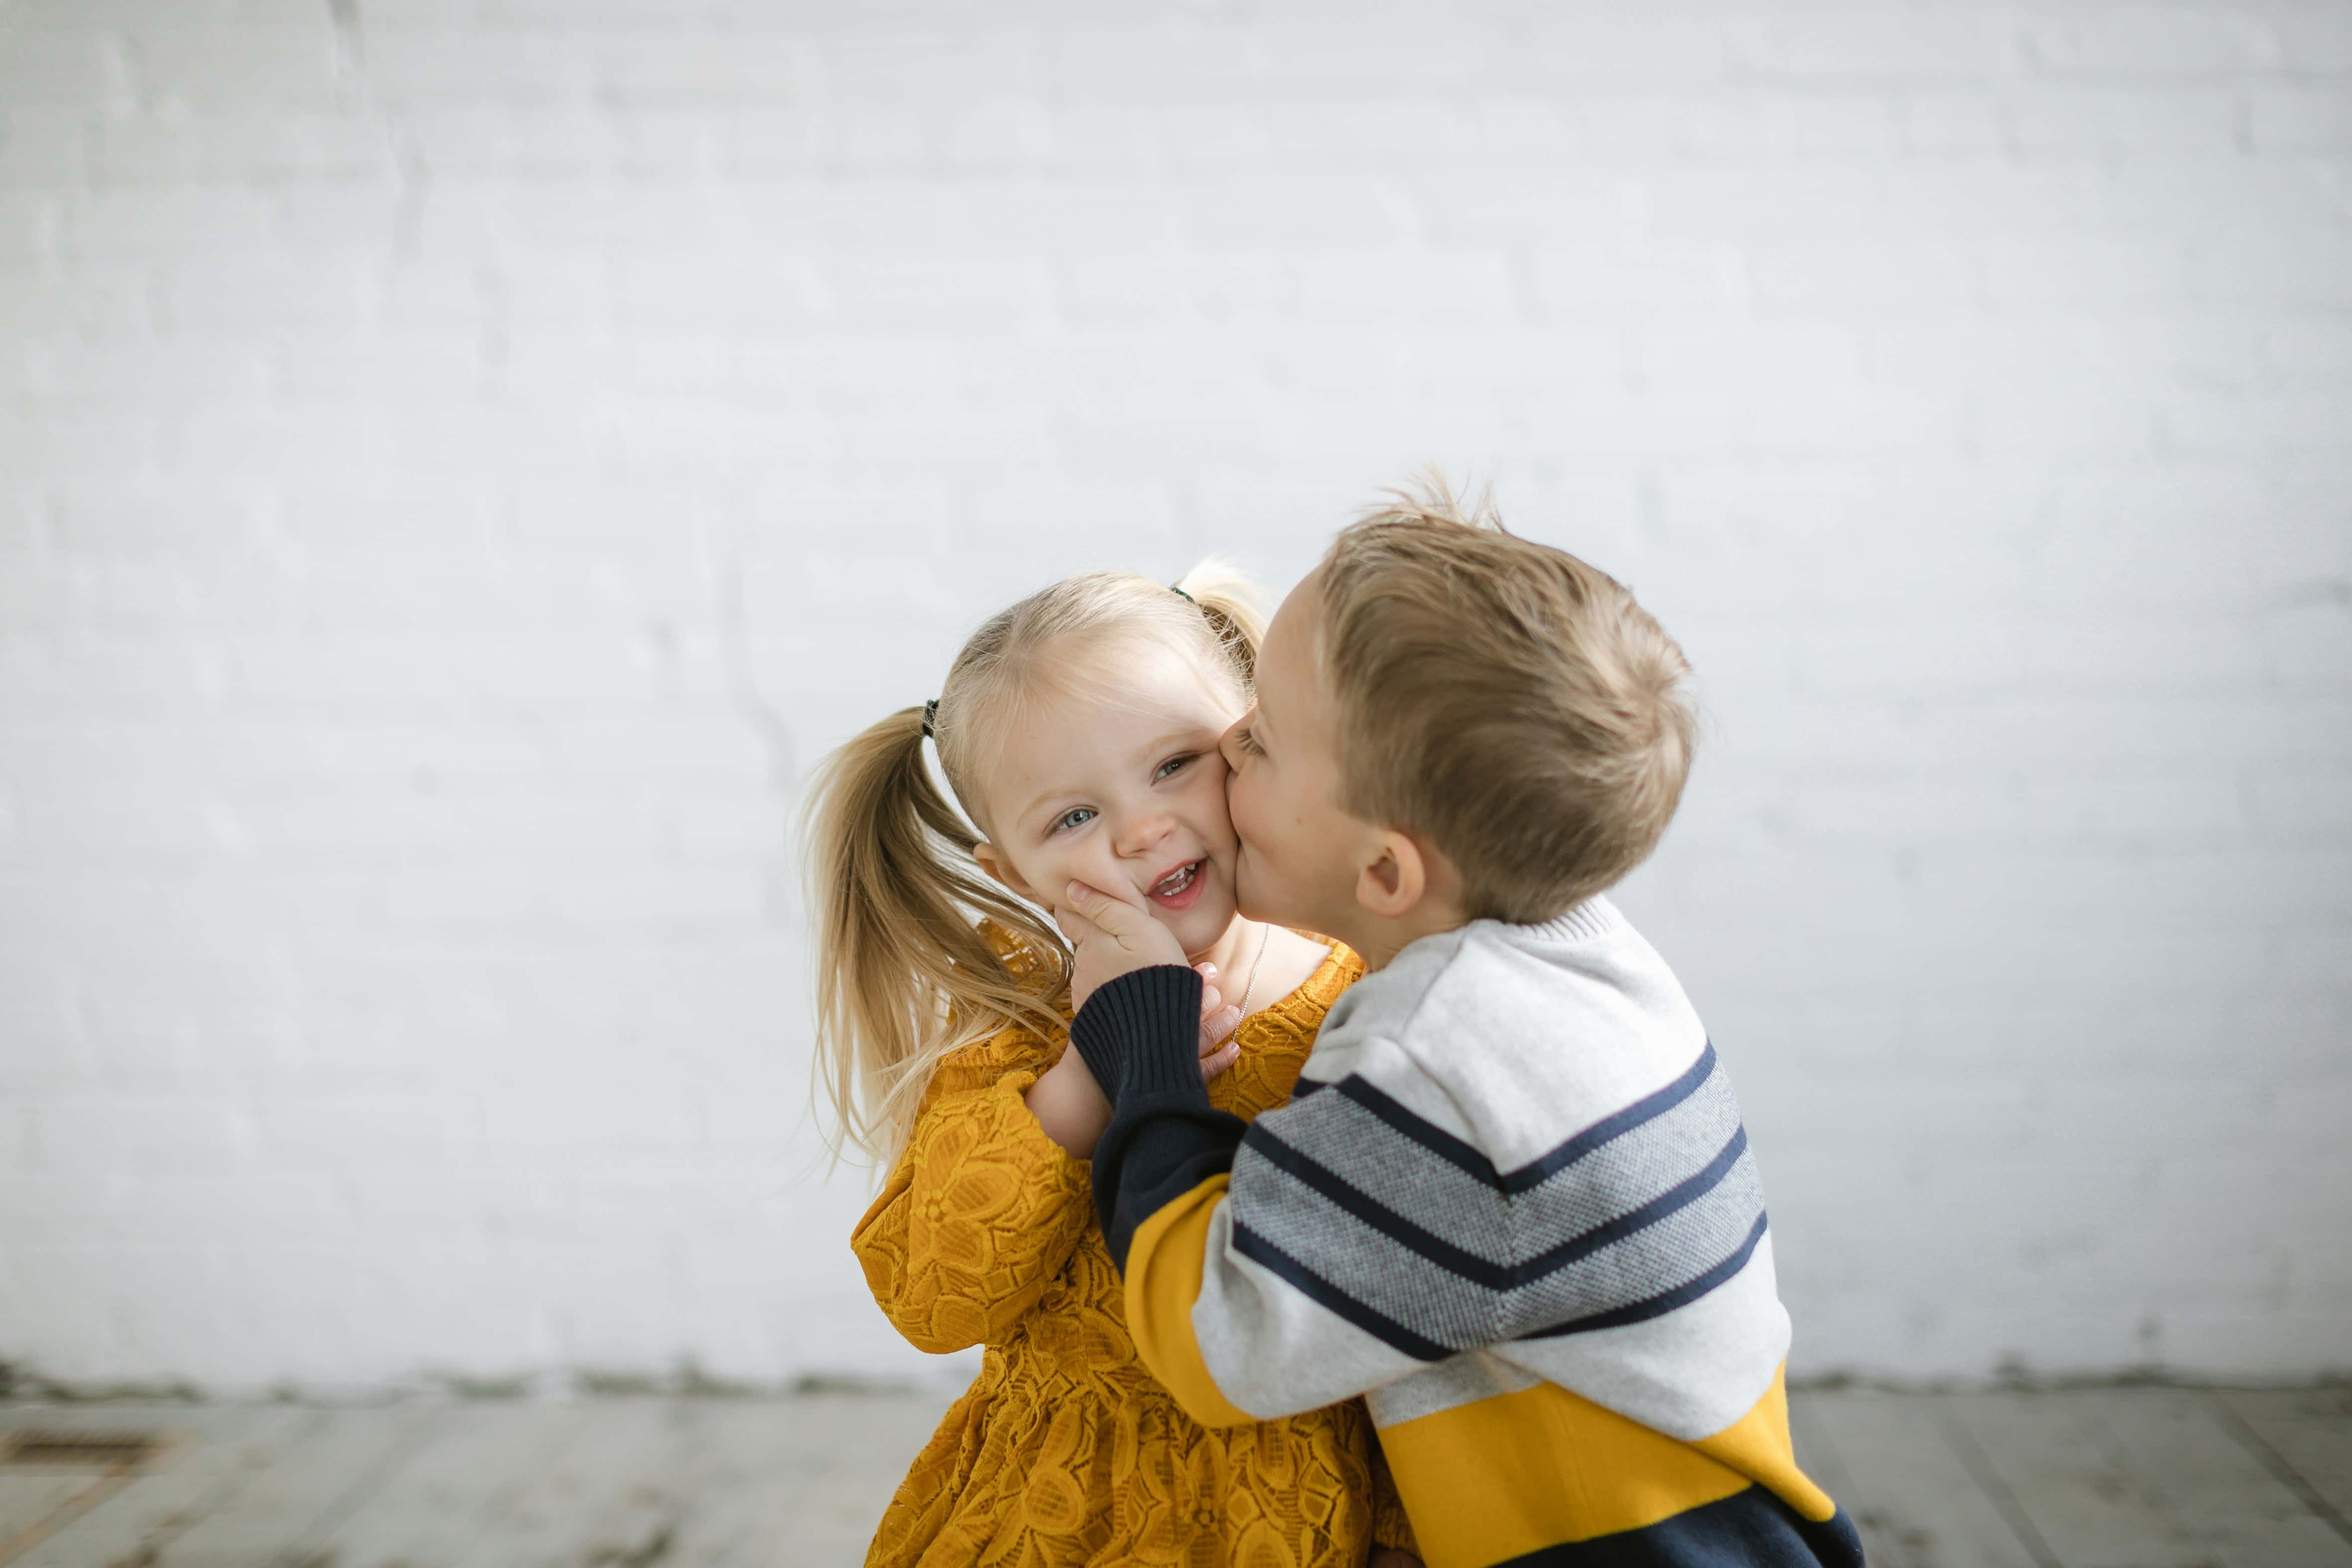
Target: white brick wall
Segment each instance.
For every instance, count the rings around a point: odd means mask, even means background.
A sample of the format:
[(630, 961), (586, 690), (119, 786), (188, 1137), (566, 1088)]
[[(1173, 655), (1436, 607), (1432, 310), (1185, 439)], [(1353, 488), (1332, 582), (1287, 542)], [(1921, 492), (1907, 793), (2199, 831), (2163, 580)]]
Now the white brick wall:
[(863, 1188), (809, 1169), (806, 981), (782, 827), (805, 766), (849, 729), (925, 694), (971, 621), (1043, 578), (1105, 563), (1170, 575), (1214, 547), (1286, 584), (1352, 505), (1429, 457), (1493, 476), (1517, 521), (1629, 577), (1698, 660), (1713, 729), (1682, 823), (1624, 899), (1681, 969), (1736, 1070), (1768, 1173), (1802, 1366), (1918, 1375), (2138, 1366), (2285, 1375), (2352, 1363), (2352, 9), (2340, 2), (1228, 5), (1125, 21), (1097, 6), (828, 6), (709, 0), (0, 0), (0, 1356), (61, 1379), (358, 1385), (422, 1373), (908, 1372), (845, 1250)]

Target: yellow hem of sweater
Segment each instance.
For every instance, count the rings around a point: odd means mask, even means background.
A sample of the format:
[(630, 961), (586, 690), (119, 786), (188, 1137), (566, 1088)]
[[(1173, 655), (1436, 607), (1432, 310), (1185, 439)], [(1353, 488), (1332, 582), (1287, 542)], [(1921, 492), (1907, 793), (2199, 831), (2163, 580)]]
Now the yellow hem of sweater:
[(1641, 1529), (1761, 1484), (1809, 1520), (1827, 1520), (1835, 1506), (1795, 1465), (1788, 1436), (1784, 1383), (1777, 1372), (1772, 1386), (1742, 1419), (1722, 1432), (1689, 1444), (1660, 1433), (1549, 1383), (1381, 1428), (1379, 1436), (1429, 1568), (1478, 1568), (1551, 1546)]

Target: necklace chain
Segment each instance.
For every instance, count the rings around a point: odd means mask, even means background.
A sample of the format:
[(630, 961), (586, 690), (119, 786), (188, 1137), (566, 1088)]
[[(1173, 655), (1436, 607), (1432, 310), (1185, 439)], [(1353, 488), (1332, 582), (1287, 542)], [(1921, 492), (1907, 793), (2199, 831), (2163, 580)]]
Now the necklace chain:
[(1254, 991), (1255, 978), (1263, 961), (1270, 937), (1271, 922), (1261, 925), (1261, 942), (1251, 969), (1240, 1006), (1244, 1019), (1247, 1017), (1249, 998)]

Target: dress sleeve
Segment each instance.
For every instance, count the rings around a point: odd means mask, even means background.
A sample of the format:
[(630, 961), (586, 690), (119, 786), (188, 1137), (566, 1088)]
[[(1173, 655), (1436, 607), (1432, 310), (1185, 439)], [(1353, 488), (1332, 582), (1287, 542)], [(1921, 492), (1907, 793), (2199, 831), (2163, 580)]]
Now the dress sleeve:
[(879, 1194), (853, 1232), (851, 1243), (877, 1303), (899, 1331), (919, 1350), (940, 1354), (1002, 1341), (1063, 1268), (1092, 1220), (1087, 1166), (1055, 1143), (1030, 1112), (1023, 1095), (1055, 1057), (1055, 1047), (1026, 1029), (1010, 1026), (995, 1037), (951, 1054), (936, 1070), (908, 1145)]

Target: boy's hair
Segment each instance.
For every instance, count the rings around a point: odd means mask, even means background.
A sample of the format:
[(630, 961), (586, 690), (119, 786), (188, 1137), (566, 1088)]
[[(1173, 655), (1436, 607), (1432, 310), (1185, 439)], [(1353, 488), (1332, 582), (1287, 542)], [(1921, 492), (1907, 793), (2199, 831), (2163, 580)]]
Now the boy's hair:
[[(1050, 1031), (1063, 1022), (1052, 1005), (1067, 986), (1069, 950), (1054, 924), (987, 877), (971, 855), (989, 828), (982, 784), (1022, 705), (1044, 693), (1099, 684), (1116, 658), (1087, 658), (1116, 639), (1140, 639), (1181, 650), (1237, 714), (1245, 708), (1265, 624), (1252, 584), (1222, 562), (1209, 560), (1171, 587), (1131, 574), (1103, 572), (1066, 578), (989, 618), (968, 640), (949, 669), (930, 714), (921, 703), (897, 710), (831, 752), (818, 769), (802, 826), (817, 950), (816, 1097), (828, 1111), (827, 1139), (837, 1156), (845, 1142), (887, 1163), (903, 1147), (933, 1068), (949, 1051), (1014, 1022)], [(1030, 955), (1018, 974), (976, 922), (991, 920)], [(936, 788), (923, 752), (929, 734), (956, 805)]]
[(1358, 817), (1421, 833), (1460, 870), (1469, 915), (1524, 923), (1551, 919), (1618, 881), (1652, 851), (1675, 811), (1696, 742), (1696, 718), (1682, 687), (1690, 668), (1678, 647), (1617, 581), (1568, 552), (1507, 533), (1486, 496), (1465, 511), (1441, 477), (1432, 475), (1370, 509), (1335, 539), (1318, 567), (1322, 617), (1318, 655), (1335, 700), (1342, 807)]

